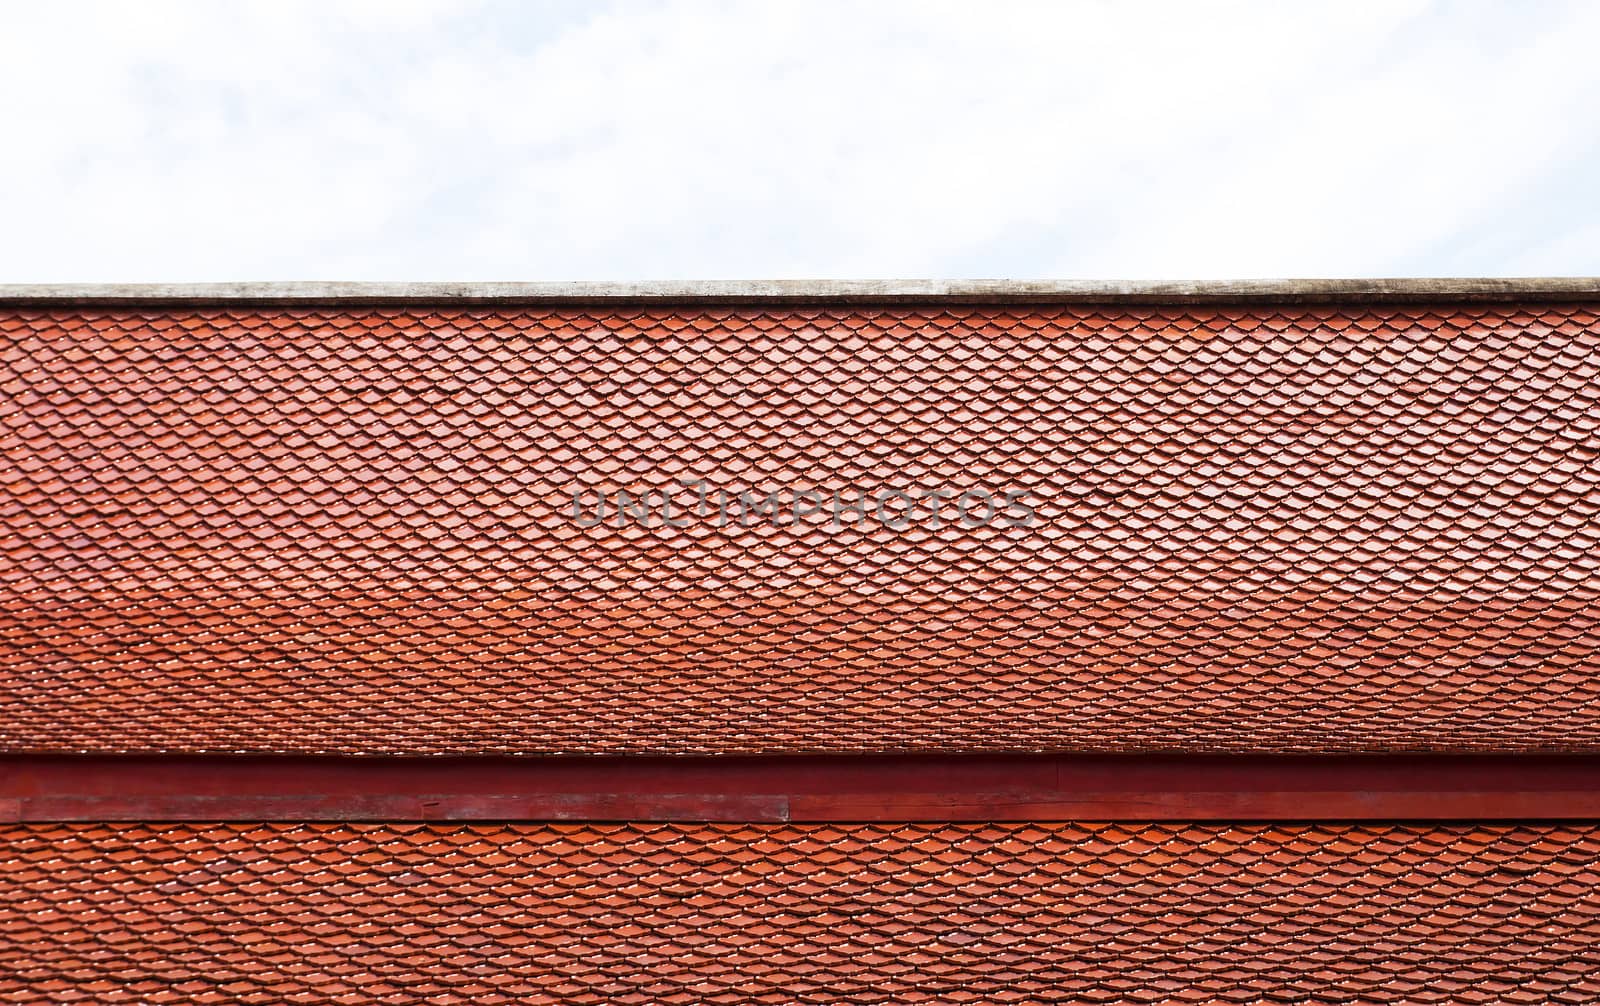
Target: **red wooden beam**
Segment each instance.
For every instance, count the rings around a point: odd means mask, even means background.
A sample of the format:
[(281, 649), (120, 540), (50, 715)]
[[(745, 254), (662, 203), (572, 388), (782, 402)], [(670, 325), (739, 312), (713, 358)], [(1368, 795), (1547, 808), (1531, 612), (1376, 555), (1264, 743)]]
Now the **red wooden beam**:
[(951, 755), (945, 756), (433, 758), (0, 756), (0, 821), (710, 820), (714, 821), (1291, 820), (1415, 820), (1600, 819), (1600, 756), (1366, 756), (1332, 757)]

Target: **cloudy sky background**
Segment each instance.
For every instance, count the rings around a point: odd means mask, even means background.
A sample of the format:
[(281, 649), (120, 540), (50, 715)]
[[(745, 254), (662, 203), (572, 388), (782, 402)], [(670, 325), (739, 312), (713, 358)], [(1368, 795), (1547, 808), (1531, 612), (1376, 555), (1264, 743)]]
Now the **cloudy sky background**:
[(283, 280), (494, 280), (878, 277), (1156, 278), (1600, 274), (1600, 4), (1374, 3), (1173, 5), (879, 2), (334, 3), (10, 4), (0, 23), (0, 282)]

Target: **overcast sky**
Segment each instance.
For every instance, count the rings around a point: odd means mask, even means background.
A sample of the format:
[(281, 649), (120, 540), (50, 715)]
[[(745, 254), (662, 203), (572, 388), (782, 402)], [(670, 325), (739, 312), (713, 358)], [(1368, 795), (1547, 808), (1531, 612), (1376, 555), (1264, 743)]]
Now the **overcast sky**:
[(0, 282), (351, 279), (493, 280), (871, 277), (1188, 278), (1315, 276), (1600, 274), (1600, 3), (1358, 3), (1233, 5), (643, 2), (523, 4), (318, 3), (14, 4), (4, 8), (0, 39)]

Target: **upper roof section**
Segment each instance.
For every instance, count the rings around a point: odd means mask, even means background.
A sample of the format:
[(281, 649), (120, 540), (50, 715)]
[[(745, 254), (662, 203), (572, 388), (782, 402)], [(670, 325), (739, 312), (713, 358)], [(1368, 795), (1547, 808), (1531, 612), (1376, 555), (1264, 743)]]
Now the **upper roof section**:
[(1189, 304), (1145, 303), (1133, 296), (984, 303), (957, 295), (897, 303), (680, 302), (622, 295), (585, 304), (324, 303), (37, 301), (0, 309), (5, 478), (0, 487), (0, 747), (12, 751), (455, 753), (994, 751), (1600, 751), (1600, 292), (1591, 280), (1580, 286), (1294, 304), (1291, 292)]

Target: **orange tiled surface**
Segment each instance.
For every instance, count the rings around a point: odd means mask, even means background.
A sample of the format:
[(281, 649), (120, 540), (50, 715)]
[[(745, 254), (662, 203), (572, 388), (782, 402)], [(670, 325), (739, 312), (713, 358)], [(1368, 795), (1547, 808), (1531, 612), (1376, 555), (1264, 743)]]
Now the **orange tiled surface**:
[[(197, 310), (0, 313), (0, 386), (5, 396), (0, 583), (0, 747), (13, 751), (363, 752), (1150, 751), (1599, 750), (1600, 331), (1594, 306), (1439, 305), (1361, 308), (797, 308)], [(915, 527), (790, 525), (580, 528), (570, 514), (573, 489), (670, 487), (682, 476), (729, 488), (1027, 490), (1039, 527)]]
[(990, 825), (904, 826), (573, 825), (238, 825), (7, 825), (0, 834), (0, 1001), (130, 1003), (836, 1003), (1003, 1002), (1590, 1003), (1600, 999), (1600, 833), (1595, 826), (1314, 826)]

